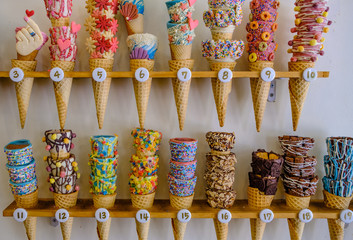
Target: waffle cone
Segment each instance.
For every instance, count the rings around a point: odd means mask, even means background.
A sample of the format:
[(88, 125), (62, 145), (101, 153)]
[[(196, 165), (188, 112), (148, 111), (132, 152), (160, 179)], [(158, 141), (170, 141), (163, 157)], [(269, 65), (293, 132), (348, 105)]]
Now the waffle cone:
[[(222, 82), (217, 78), (212, 78), (211, 80), (214, 97), (217, 110), (218, 117), (220, 126), (223, 127), (224, 125), (226, 114), (228, 99), (228, 97), (231, 91), (232, 85), (232, 81), (226, 83)], [(232, 72), (235, 67), (236, 63), (237, 62), (223, 62), (209, 61), (210, 67), (212, 71), (219, 71), (223, 68), (229, 68)]]
[(187, 223), (183, 223), (178, 220), (177, 218), (172, 218), (174, 219), (171, 219), (173, 231), (174, 239), (177, 240), (183, 240), (184, 238), (185, 233), (187, 225)]
[(61, 208), (68, 209), (75, 206), (77, 202), (78, 191), (76, 191), (70, 194), (63, 194), (53, 193), (54, 196), (54, 200), (56, 207)]
[[(269, 93), (271, 84), (271, 82), (266, 82), (264, 81), (260, 78), (251, 78), (250, 81), (254, 112), (255, 116), (256, 126), (257, 131), (260, 132), (262, 122), (266, 106)], [(258, 61), (253, 63), (249, 63), (249, 70), (252, 71), (260, 71), (264, 68), (269, 67), (273, 68), (273, 62), (262, 61)]]
[[(15, 83), (16, 94), (17, 98), (18, 107), (20, 118), (21, 126), (23, 130), (24, 127), (27, 113), (31, 94), (33, 83), (34, 78), (23, 78), (23, 80)], [(30, 72), (35, 71), (37, 63), (36, 61), (35, 61), (34, 61), (12, 60), (12, 68), (16, 67), (20, 68), (25, 72)]]
[[(72, 78), (64, 78), (59, 82), (53, 82), (54, 86), (54, 89), (58, 112), (60, 125), (61, 129), (64, 129), (66, 120), (68, 106), (71, 90), (72, 82)], [(65, 61), (52, 61), (51, 64), (51, 68), (59, 67), (60, 68), (65, 72), (69, 72), (73, 71), (75, 66), (75, 62)]]
[(170, 44), (170, 48), (172, 60), (187, 60), (191, 59), (192, 44), (186, 45), (178, 45)]
[(223, 32), (211, 30), (212, 38), (214, 41), (218, 41), (222, 40), (226, 41), (227, 40), (232, 40), (233, 36), (233, 32)]
[(36, 229), (37, 217), (27, 217), (27, 219), (23, 222), (26, 230), (26, 233), (28, 240), (35, 240), (36, 238)]
[(192, 205), (194, 195), (189, 196), (185, 197), (181, 197), (174, 195), (170, 193), (169, 195), (170, 197), (170, 203), (172, 207), (178, 210), (187, 209), (189, 209)]
[(50, 18), (52, 26), (53, 27), (58, 27), (69, 26), (70, 24), (70, 20), (67, 16), (67, 18), (60, 18), (56, 19), (54, 18)]
[(63, 236), (63, 240), (69, 240), (71, 239), (71, 235), (73, 223), (74, 218), (73, 217), (69, 217), (67, 221), (63, 223), (60, 223), (62, 235)]
[[(97, 208), (104, 208), (109, 209), (114, 207), (115, 200), (117, 194), (115, 193), (116, 194), (106, 195), (98, 195), (94, 194), (93, 197), (94, 207)], [(100, 240), (107, 240), (109, 239), (109, 235), (111, 222), (111, 218), (108, 218), (108, 220), (104, 222), (101, 222), (97, 221), (97, 233)]]
[(153, 205), (154, 200), (155, 196), (155, 192), (153, 192), (153, 193), (145, 195), (143, 195), (131, 194), (131, 196), (132, 206), (139, 209), (148, 209), (152, 207)]
[(344, 229), (345, 223), (339, 219), (327, 219), (328, 223), (329, 230), (330, 234), (330, 239), (333, 240), (343, 240), (344, 238)]
[[(304, 104), (309, 88), (310, 83), (306, 81), (302, 78), (290, 78), (289, 81), (289, 91), (291, 104), (292, 114), (293, 130), (296, 131)], [(312, 62), (290, 62), (288, 63), (289, 71), (297, 71), (302, 72), (307, 68), (313, 68), (316, 64)]]
[[(187, 109), (189, 93), (191, 81), (191, 78), (189, 81), (185, 82), (181, 81), (176, 78), (173, 78), (172, 80), (174, 96), (177, 109), (180, 130), (183, 130)], [(172, 60), (170, 61), (169, 62), (169, 67), (170, 71), (175, 72), (182, 68), (187, 68), (191, 70), (192, 71), (194, 64), (194, 60)]]
[(343, 197), (337, 196), (328, 192), (325, 190), (323, 190), (324, 196), (324, 203), (326, 207), (333, 209), (343, 210), (348, 208), (353, 196), (349, 197)]
[(148, 236), (150, 224), (150, 220), (147, 221), (149, 222), (143, 223), (138, 222), (135, 218), (136, 225), (136, 229), (138, 237), (139, 240), (148, 240)]
[(17, 54), (17, 60), (30, 61), (34, 61), (39, 51), (40, 50), (34, 50), (33, 52), (28, 55), (24, 56), (18, 53)]
[(111, 223), (111, 218), (108, 218), (108, 220), (104, 222), (101, 222), (97, 221), (97, 232), (99, 240), (108, 240), (109, 238), (110, 229)]
[(130, 21), (125, 21), (127, 30), (128, 31), (128, 35), (137, 34), (143, 33), (144, 29), (144, 15), (140, 14), (137, 15), (139, 16), (135, 19)]
[(222, 223), (217, 219), (213, 219), (214, 223), (215, 230), (216, 232), (217, 240), (227, 240), (228, 232), (228, 223)]
[(264, 232), (266, 225), (267, 224), (263, 222), (258, 218), (254, 219), (250, 219), (251, 234), (252, 240), (262, 240)]
[[(299, 210), (305, 209), (309, 207), (311, 197), (299, 197), (288, 194), (285, 194), (286, 200), (286, 205), (292, 209)], [(300, 240), (302, 237), (303, 232), (305, 224), (305, 223), (302, 222), (297, 218), (293, 219), (287, 219), (290, 233), (291, 240)]]
[[(102, 82), (98, 82), (92, 79), (92, 84), (93, 88), (96, 107), (97, 119), (98, 121), (99, 129), (102, 129), (104, 122), (105, 113), (107, 105), (110, 87), (111, 82), (111, 78), (107, 78)], [(99, 67), (105, 69), (107, 72), (111, 72), (113, 67), (114, 59), (89, 59), (90, 69), (91, 73), (95, 69)]]
[[(138, 112), (140, 127), (144, 128), (145, 117), (146, 115), (148, 103), (150, 92), (152, 80), (152, 78), (150, 78), (144, 82), (140, 82), (134, 78), (133, 79), (133, 83), (134, 89), (137, 108)], [(153, 60), (141, 59), (131, 59), (130, 62), (130, 68), (133, 73), (139, 68), (142, 67), (146, 68), (149, 72), (153, 70), (154, 65), (154, 61)]]

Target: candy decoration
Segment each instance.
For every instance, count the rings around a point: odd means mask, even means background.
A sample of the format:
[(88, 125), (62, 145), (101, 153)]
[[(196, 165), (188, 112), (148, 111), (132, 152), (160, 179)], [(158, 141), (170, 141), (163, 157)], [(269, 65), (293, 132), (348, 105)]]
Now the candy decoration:
[(138, 34), (143, 33), (144, 25), (144, 0), (122, 0), (120, 4), (120, 12), (124, 18), (126, 27), (128, 32), (128, 35)]

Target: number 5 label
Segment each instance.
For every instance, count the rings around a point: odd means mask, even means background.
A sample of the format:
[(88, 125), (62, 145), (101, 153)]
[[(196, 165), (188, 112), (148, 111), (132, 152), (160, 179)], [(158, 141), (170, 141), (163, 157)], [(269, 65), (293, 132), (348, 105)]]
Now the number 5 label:
[(13, 215), (14, 219), (18, 222), (22, 222), (26, 220), (27, 216), (27, 211), (25, 209), (21, 208), (17, 208), (14, 212)]
[(233, 74), (231, 70), (227, 68), (225, 68), (221, 69), (218, 73), (218, 79), (222, 82), (226, 83), (231, 81), (233, 77)]
[(191, 219), (191, 213), (190, 211), (186, 209), (183, 209), (179, 211), (177, 215), (177, 218), (180, 222), (185, 223), (189, 222)]
[(104, 208), (100, 208), (96, 210), (95, 215), (96, 220), (100, 222), (105, 222), (109, 219), (110, 215), (108, 210)]
[(350, 209), (346, 209), (342, 211), (341, 211), (340, 215), (340, 219), (345, 223), (348, 224), (353, 222), (353, 211), (350, 210)]
[(180, 81), (185, 82), (189, 81), (191, 79), (192, 75), (191, 71), (189, 70), (191, 69), (186, 68), (182, 68), (177, 72), (177, 76)]
[(141, 223), (145, 223), (149, 221), (150, 219), (150, 213), (146, 210), (142, 209), (140, 210), (136, 213), (136, 217), (137, 221)]
[(274, 69), (269, 67), (264, 68), (261, 72), (261, 79), (266, 82), (270, 82), (274, 80), (276, 74)]
[(142, 68), (138, 68), (135, 72), (135, 78), (140, 82), (144, 82), (148, 80), (149, 78), (149, 72), (146, 68), (140, 67)]
[(100, 68), (96, 68), (92, 73), (92, 78), (97, 82), (102, 82), (106, 79), (107, 75), (106, 71), (104, 70), (106, 69)]
[(313, 68), (308, 68), (303, 71), (303, 76), (304, 80), (310, 82), (316, 80), (318, 75), (317, 70)]
[(50, 77), (53, 81), (57, 82), (61, 81), (64, 77), (64, 72), (61, 68), (57, 67), (56, 67), (52, 69), (51, 69), (50, 73)]
[(67, 221), (69, 217), (69, 212), (65, 209), (60, 209), (58, 210), (57, 210), (55, 214), (55, 219), (56, 217), (57, 221), (62, 223)]
[(261, 221), (266, 222), (264, 223), (268, 223), (272, 222), (272, 221), (274, 218), (274, 212), (273, 214), (272, 210), (268, 209), (263, 209), (260, 213), (260, 217)]
[(9, 75), (11, 80), (15, 82), (19, 82), (23, 80), (24, 76), (24, 71), (23, 73), (22, 69), (15, 67), (17, 68), (12, 68), (10, 71)]
[(230, 222), (231, 218), (232, 220), (232, 214), (227, 210), (223, 209), (219, 211), (217, 215), (217, 217), (219, 221), (220, 222), (222, 223), (226, 223)]
[(299, 212), (299, 217), (300, 221), (304, 223), (308, 223), (312, 221), (313, 217), (313, 214), (311, 210), (307, 209), (304, 209)]

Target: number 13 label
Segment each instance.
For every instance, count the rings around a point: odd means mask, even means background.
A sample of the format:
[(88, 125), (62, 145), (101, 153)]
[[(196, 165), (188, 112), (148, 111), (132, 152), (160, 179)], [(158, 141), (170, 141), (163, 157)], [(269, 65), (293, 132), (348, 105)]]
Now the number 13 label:
[(137, 221), (141, 223), (145, 223), (149, 221), (150, 219), (150, 213), (146, 210), (142, 209), (140, 210), (136, 213), (136, 217)]
[(341, 211), (340, 215), (340, 219), (345, 223), (348, 224), (353, 222), (353, 211), (350, 210), (350, 209), (346, 209), (342, 211)]
[(267, 67), (265, 68), (261, 71), (261, 79), (266, 82), (270, 82), (274, 80), (275, 78), (276, 73), (275, 72), (273, 68), (272, 68)]
[(225, 68), (221, 69), (218, 73), (218, 79), (222, 82), (226, 83), (231, 81), (233, 77), (233, 74), (231, 70), (227, 68)]
[(232, 220), (232, 214), (227, 210), (223, 209), (219, 211), (217, 215), (217, 217), (219, 221), (220, 222), (222, 223), (226, 223), (230, 222), (231, 218)]
[(23, 80), (24, 76), (24, 73), (22, 69), (15, 67), (17, 68), (12, 68), (10, 71), (9, 75), (11, 80), (15, 82), (19, 82)]
[(183, 209), (179, 211), (177, 215), (177, 218), (180, 222), (185, 223), (189, 222), (191, 219), (191, 213), (190, 211), (186, 209)]
[(100, 222), (105, 222), (109, 219), (110, 215), (108, 210), (104, 208), (100, 208), (96, 210), (95, 215), (96, 220)]
[(57, 210), (55, 214), (55, 219), (56, 217), (57, 221), (62, 223), (67, 221), (69, 217), (69, 212), (65, 209), (60, 209), (58, 210)]
[(261, 221), (266, 222), (264, 223), (268, 223), (272, 222), (272, 221), (274, 218), (274, 212), (273, 214), (272, 210), (268, 209), (263, 209), (260, 213), (260, 217)]

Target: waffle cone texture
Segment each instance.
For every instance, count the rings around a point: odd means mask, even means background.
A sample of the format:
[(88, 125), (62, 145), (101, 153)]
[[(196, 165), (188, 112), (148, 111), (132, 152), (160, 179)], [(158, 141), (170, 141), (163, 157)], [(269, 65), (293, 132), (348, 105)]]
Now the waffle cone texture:
[(129, 35), (138, 34), (143, 33), (144, 29), (144, 15), (140, 14), (138, 14), (138, 17), (136, 19), (128, 21), (125, 21), (128, 34)]
[(216, 232), (217, 240), (227, 240), (228, 236), (228, 223), (222, 223), (216, 218), (217, 219), (213, 219), (214, 223), (215, 230)]
[[(172, 207), (178, 210), (191, 208), (192, 204), (194, 195), (184, 197), (180, 197), (172, 194), (171, 193), (169, 194), (170, 198), (170, 203)], [(184, 238), (185, 233), (187, 225), (187, 223), (183, 223), (178, 220), (177, 218), (173, 218), (172, 220), (171, 218), (173, 231), (174, 239), (177, 240), (183, 240)]]
[[(94, 207), (98, 209), (99, 208), (104, 208), (109, 209), (114, 207), (115, 200), (117, 194), (115, 193), (116, 194), (106, 195), (99, 195), (93, 194), (93, 197)], [(97, 221), (97, 233), (99, 240), (108, 240), (109, 238), (110, 229), (111, 223), (111, 219), (110, 217), (104, 222)]]

